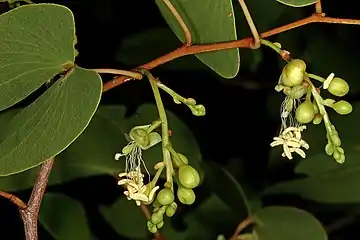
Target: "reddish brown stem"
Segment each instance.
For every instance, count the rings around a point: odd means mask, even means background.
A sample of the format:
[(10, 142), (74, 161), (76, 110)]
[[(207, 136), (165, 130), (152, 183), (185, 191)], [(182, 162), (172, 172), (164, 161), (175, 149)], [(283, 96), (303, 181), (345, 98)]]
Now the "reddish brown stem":
[(0, 191), (0, 196), (1, 196), (7, 199), (13, 203), (18, 206), (19, 209), (23, 209), (27, 208), (26, 202), (25, 204), (21, 199), (14, 195), (3, 191)]
[[(253, 42), (253, 38), (243, 38), (245, 39), (231, 41), (227, 42), (208, 44), (185, 46), (179, 48), (156, 59), (146, 64), (140, 66), (137, 68), (144, 68), (149, 70), (163, 64), (175, 59), (188, 55), (196, 54), (206, 52), (216, 51), (235, 48), (250, 48)], [(321, 14), (314, 14), (314, 15), (277, 28), (271, 30), (260, 34), (261, 38), (266, 38), (289, 30), (312, 23), (324, 23), (343, 24), (347, 24), (360, 25), (360, 20), (348, 19), (325, 17)], [(131, 79), (131, 78), (124, 76), (119, 76), (104, 84), (103, 92), (105, 92)]]
[[(150, 220), (151, 216), (151, 214), (147, 206), (142, 204), (141, 203), (140, 207), (144, 214), (147, 220)], [(154, 234), (155, 238), (155, 240), (165, 240), (165, 239), (159, 231)]]
[(237, 236), (239, 236), (242, 231), (246, 228), (252, 224), (253, 224), (253, 218), (249, 216), (248, 218), (247, 218), (241, 222), (240, 222), (235, 231), (232, 237), (231, 236), (231, 240), (236, 240)]

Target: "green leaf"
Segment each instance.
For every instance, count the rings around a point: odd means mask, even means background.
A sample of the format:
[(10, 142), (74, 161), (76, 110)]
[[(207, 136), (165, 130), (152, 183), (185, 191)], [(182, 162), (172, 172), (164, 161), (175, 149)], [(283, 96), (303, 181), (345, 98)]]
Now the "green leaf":
[(100, 206), (100, 211), (104, 217), (107, 222), (114, 228), (118, 234), (124, 237), (131, 239), (145, 239), (150, 233), (147, 228), (146, 222), (147, 222), (145, 217), (141, 210), (141, 208), (136, 205), (135, 201), (128, 200), (124, 197), (120, 197), (116, 202), (109, 206)]
[(0, 110), (5, 109), (17, 103), (29, 95), (50, 79), (73, 64), (75, 57), (74, 41), (75, 35), (74, 17), (69, 9), (63, 6), (54, 4), (31, 4), (22, 6), (0, 15), (0, 50), (1, 54), (0, 63)]
[(41, 206), (39, 217), (39, 221), (50, 234), (57, 240), (87, 240), (91, 239), (91, 231), (88, 224), (86, 216), (86, 212), (81, 203), (67, 196), (62, 194), (52, 193), (45, 193)]
[(305, 159), (300, 162), (295, 169), (296, 174), (305, 174), (309, 176), (314, 176), (335, 171), (344, 170), (360, 166), (359, 161), (360, 152), (352, 149), (347, 149), (346, 154), (345, 152), (346, 157), (346, 161), (342, 164), (338, 163), (332, 159), (324, 152), (318, 154)]
[(233, 176), (218, 164), (214, 162), (206, 162), (205, 166), (206, 172), (205, 176), (209, 187), (215, 194), (235, 212), (241, 216), (245, 217), (248, 215), (252, 215), (252, 209), (243, 189)]
[[(218, 233), (232, 229), (237, 223), (240, 220), (236, 214), (214, 194), (213, 194), (203, 202), (194, 210), (181, 219), (179, 219), (180, 215), (175, 214), (172, 218), (168, 218), (165, 214), (164, 219), (164, 225), (161, 229), (161, 232), (165, 239), (178, 240), (207, 239), (215, 239)], [(116, 231), (121, 236), (131, 239), (149, 239), (149, 233), (147, 229), (145, 217), (140, 208), (136, 206), (134, 201), (128, 200), (124, 197), (120, 197), (115, 203), (110, 206), (101, 206), (100, 210), (106, 220)], [(174, 228), (172, 221), (176, 222), (182, 221), (187, 229), (181, 230)]]
[[(217, 1), (210, 0), (196, 1), (187, 1), (173, 0), (172, 3), (179, 13), (188, 27), (193, 39), (193, 44), (204, 44), (228, 41), (237, 40), (233, 7), (231, 0)], [(225, 78), (232, 78), (236, 76), (239, 70), (240, 62), (239, 52), (237, 48), (232, 49), (206, 53), (195, 54), (201, 61), (218, 74)], [(179, 24), (162, 0), (155, 0), (163, 16), (172, 30), (183, 43), (185, 42), (185, 36)]]
[[(146, 104), (139, 108), (139, 113), (129, 118), (125, 118), (126, 108), (123, 106), (112, 105), (106, 106), (100, 106), (91, 120), (88, 126), (80, 136), (67, 148), (56, 157), (56, 163), (49, 178), (49, 185), (63, 183), (78, 178), (103, 174), (114, 175), (125, 170), (124, 157), (118, 161), (114, 160), (115, 153), (120, 152), (127, 143), (124, 135), (129, 132), (133, 126), (150, 123), (157, 117), (157, 111), (155, 106), (151, 104)], [(198, 144), (190, 130), (172, 113), (168, 111), (168, 117), (169, 123), (174, 134), (171, 138), (174, 148), (188, 157), (191, 165), (200, 170), (201, 155)], [(0, 177), (0, 189), (7, 191), (16, 191), (32, 187), (34, 183), (39, 167), (36, 167), (24, 172), (4, 177)], [(143, 155), (150, 173), (155, 173), (153, 167), (156, 162), (160, 161), (161, 157), (161, 144), (159, 144), (145, 151)], [(5, 126), (7, 123), (19, 110), (10, 110), (0, 115), (0, 126)]]
[(262, 240), (305, 240), (328, 240), (327, 235), (320, 222), (309, 213), (305, 211), (296, 208), (290, 207), (275, 206), (271, 206), (262, 209), (255, 214), (255, 221), (256, 223), (253, 230), (258, 237), (257, 239)]
[(59, 80), (52, 86), (39, 98), (12, 118), (10, 122), (6, 127), (0, 143), (0, 175), (4, 176), (18, 173), (39, 165), (47, 159), (56, 155), (62, 151), (72, 143), (83, 131), (86, 128), (95, 112), (100, 100), (102, 91), (102, 82), (100, 76), (95, 72), (76, 67)]
[[(129, 66), (134, 67), (153, 60), (160, 56), (172, 51), (179, 47), (179, 41), (174, 33), (168, 28), (153, 28), (131, 35), (123, 40), (116, 51), (116, 60)], [(166, 63), (158, 67), (161, 68), (171, 70), (208, 70), (208, 68), (193, 55), (182, 57)]]
[[(294, 194), (299, 195), (303, 198), (324, 203), (356, 203), (360, 202), (360, 195), (355, 193), (358, 192), (358, 187), (360, 183), (360, 171), (359, 154), (351, 154), (355, 158), (347, 163), (345, 160), (344, 166), (330, 167), (325, 165), (324, 167), (327, 171), (321, 172), (319, 167), (308, 168), (307, 172), (314, 175), (303, 179), (295, 180), (276, 184), (266, 189), (265, 194)], [(333, 159), (329, 159), (329, 161), (333, 161)], [(315, 161), (318, 159), (312, 159)]]
[(316, 3), (318, 1), (316, 0), (275, 0), (285, 5), (293, 7), (303, 7), (311, 5)]

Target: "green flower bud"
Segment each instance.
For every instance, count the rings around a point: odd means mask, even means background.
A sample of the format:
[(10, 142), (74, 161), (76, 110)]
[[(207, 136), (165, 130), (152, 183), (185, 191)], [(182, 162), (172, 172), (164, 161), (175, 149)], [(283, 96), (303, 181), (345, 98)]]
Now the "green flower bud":
[(157, 232), (157, 228), (151, 221), (147, 221), (147, 225), (148, 229), (151, 233), (156, 233)]
[(332, 144), (330, 143), (329, 143), (325, 146), (325, 150), (326, 154), (328, 154), (330, 157), (334, 152), (334, 148)]
[(173, 162), (172, 160), (174, 168), (179, 168), (183, 165), (185, 164), (186, 165), (188, 164), (188, 160), (187, 157), (182, 154), (178, 153), (177, 154), (178, 158), (180, 158), (180, 162), (174, 155), (172, 158)]
[(163, 221), (163, 215), (161, 213), (155, 212), (157, 213), (153, 213), (151, 217), (151, 222), (156, 225), (161, 222)]
[(315, 115), (315, 113), (313, 105), (311, 102), (306, 100), (306, 101), (299, 105), (297, 109), (296, 110), (295, 117), (298, 122), (302, 124), (306, 124), (312, 121)]
[(177, 197), (181, 203), (188, 205), (190, 205), (194, 203), (196, 198), (194, 191), (192, 189), (182, 188), (184, 187), (179, 187), (177, 191)]
[(323, 118), (321, 114), (315, 114), (314, 118), (313, 119), (313, 124), (317, 125), (321, 123)]
[(169, 189), (168, 188), (164, 188), (158, 193), (157, 198), (156, 198), (159, 203), (164, 206), (167, 205), (171, 204), (174, 200), (175, 197), (173, 192)]
[(163, 221), (161, 222), (156, 225), (157, 229), (159, 229), (163, 227), (164, 223)]
[(349, 102), (342, 100), (341, 100), (337, 102), (332, 105), (332, 108), (339, 114), (344, 115), (349, 114), (351, 113), (353, 109), (351, 104)]
[(306, 65), (304, 61), (300, 59), (293, 59), (284, 67), (280, 78), (283, 85), (291, 87), (299, 85), (303, 82), (304, 77), (306, 68)]
[(338, 135), (336, 134), (332, 135), (331, 136), (331, 140), (334, 146), (339, 147), (341, 145), (341, 141)]
[(349, 86), (347, 82), (341, 78), (337, 77), (336, 77), (332, 79), (328, 88), (328, 91), (332, 94), (339, 97), (345, 96), (349, 91)]
[(131, 139), (135, 141), (136, 143), (142, 147), (146, 147), (149, 143), (149, 135), (145, 129), (141, 128), (136, 128), (136, 127), (132, 129), (129, 134)]
[(340, 161), (341, 157), (341, 155), (338, 151), (334, 151), (333, 156), (334, 158), (337, 162)]
[(307, 91), (307, 89), (302, 85), (297, 85), (293, 87), (292, 86), (289, 96), (294, 99), (299, 99), (305, 95)]
[(198, 116), (204, 116), (206, 114), (206, 110), (204, 106), (201, 104), (197, 105), (194, 105), (196, 106), (190, 105), (189, 106), (190, 110), (191, 110), (193, 115)]
[(198, 171), (194, 168), (188, 165), (184, 165), (179, 168), (178, 175), (180, 184), (186, 188), (190, 188), (189, 189), (197, 187), (200, 183), (200, 177)]
[(166, 212), (165, 212), (168, 217), (172, 217), (175, 213), (177, 209), (177, 204), (174, 202), (172, 203), (166, 208)]

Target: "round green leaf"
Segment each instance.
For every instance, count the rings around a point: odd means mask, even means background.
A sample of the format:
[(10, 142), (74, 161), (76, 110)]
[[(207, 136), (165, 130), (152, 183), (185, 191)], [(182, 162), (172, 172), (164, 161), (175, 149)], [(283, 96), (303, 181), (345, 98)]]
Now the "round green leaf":
[(131, 239), (146, 239), (150, 233), (147, 228), (146, 219), (140, 208), (136, 204), (134, 200), (128, 200), (124, 197), (120, 197), (115, 203), (110, 206), (100, 206), (100, 211), (104, 217), (107, 222), (114, 228), (118, 234), (124, 237)]
[(346, 167), (336, 170), (316, 175), (303, 179), (285, 182), (273, 185), (266, 189), (265, 194), (294, 194), (299, 195), (303, 198), (315, 201), (327, 203), (355, 203), (360, 202), (360, 195), (358, 194), (360, 181), (360, 166), (359, 164), (355, 166), (350, 164), (350, 167)]
[(72, 143), (83, 131), (86, 128), (95, 112), (100, 100), (102, 91), (102, 82), (100, 76), (95, 72), (76, 67), (60, 79), (41, 96), (26, 108), (19, 112), (10, 122), (6, 127), (0, 143), (0, 175), (4, 176), (18, 173), (39, 165), (47, 159), (56, 155), (62, 151)]
[(1, 54), (0, 61), (0, 110), (5, 109), (17, 103), (32, 93), (42, 85), (74, 62), (75, 58), (75, 52), (74, 45), (75, 33), (74, 18), (72, 12), (67, 8), (63, 6), (54, 4), (31, 4), (16, 8), (4, 14), (0, 15), (0, 50)]
[[(193, 39), (193, 44), (204, 44), (228, 41), (236, 40), (237, 39), (233, 7), (231, 0), (217, 1), (210, 0), (196, 1), (189, 1), (173, 0), (172, 3), (179, 13), (188, 27)], [(239, 70), (240, 60), (238, 48), (225, 50), (208, 53), (195, 54), (201, 61), (218, 74), (225, 78), (232, 78), (236, 76)], [(179, 24), (162, 0), (155, 0), (163, 16), (172, 30), (181, 41), (181, 42), (185, 42), (184, 34)]]
[[(119, 151), (120, 146), (125, 146), (127, 143), (123, 136), (125, 131), (120, 129), (122, 121), (116, 121), (108, 117), (108, 110), (112, 106), (100, 106), (91, 120), (88, 126), (80, 136), (67, 148), (56, 157), (57, 161), (52, 170), (49, 180), (48, 185), (63, 183), (77, 178), (104, 174), (115, 175), (124, 170), (123, 163), (114, 160), (114, 153)], [(4, 177), (0, 177), (0, 189), (7, 191), (16, 191), (31, 188), (33, 185), (40, 167), (36, 167), (20, 173)], [(0, 115), (0, 126), (5, 126), (8, 122), (20, 109), (8, 111)], [(115, 106), (116, 113), (122, 118), (125, 114), (126, 108), (122, 106)]]
[(89, 227), (87, 222), (86, 213), (81, 203), (67, 196), (62, 194), (50, 193), (46, 193), (43, 199), (39, 215), (39, 221), (50, 234), (57, 240), (87, 240), (91, 239), (91, 231)]
[(303, 7), (311, 5), (316, 3), (318, 1), (316, 0), (275, 0), (285, 5), (293, 7)]
[(257, 235), (257, 239), (262, 240), (309, 240), (328, 240), (327, 235), (320, 222), (309, 213), (305, 211), (291, 207), (271, 206), (262, 209), (255, 214), (255, 225), (253, 230), (255, 235)]

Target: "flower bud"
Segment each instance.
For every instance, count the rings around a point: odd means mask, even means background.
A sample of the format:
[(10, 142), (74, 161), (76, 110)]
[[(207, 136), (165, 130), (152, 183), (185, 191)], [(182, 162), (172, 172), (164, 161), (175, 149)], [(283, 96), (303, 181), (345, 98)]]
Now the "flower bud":
[(136, 127), (132, 129), (129, 134), (131, 139), (135, 141), (135, 143), (143, 147), (146, 147), (149, 143), (149, 135), (145, 129), (141, 128), (136, 128)]
[(177, 209), (177, 204), (174, 202), (172, 203), (167, 207), (166, 212), (165, 212), (168, 217), (172, 217), (175, 213)]
[(306, 65), (304, 61), (300, 59), (293, 59), (284, 67), (280, 79), (283, 85), (291, 87), (299, 85), (303, 82), (304, 77), (306, 68)]
[(337, 77), (333, 78), (329, 85), (328, 90), (332, 95), (340, 97), (345, 96), (349, 91), (349, 86), (347, 82), (341, 78)]
[(166, 188), (164, 188), (158, 193), (157, 198), (156, 198), (159, 203), (164, 206), (167, 205), (171, 204), (174, 200), (174, 194), (170, 189)]
[(194, 203), (196, 198), (194, 191), (192, 189), (182, 188), (184, 187), (179, 187), (177, 191), (177, 197), (181, 203), (188, 205), (190, 205)]
[(197, 187), (200, 183), (200, 177), (198, 171), (194, 168), (188, 165), (184, 165), (180, 167), (178, 172), (179, 180), (180, 184), (186, 188), (190, 188), (189, 189)]
[(151, 217), (151, 223), (155, 224), (156, 225), (161, 222), (163, 221), (163, 215), (161, 213), (155, 212), (157, 213), (153, 213)]
[(297, 121), (301, 124), (305, 124), (311, 122), (313, 119), (315, 115), (315, 113), (313, 105), (311, 102), (306, 100), (306, 101), (299, 105), (297, 109), (296, 110), (295, 117)]
[(351, 104), (349, 102), (342, 100), (341, 100), (337, 102), (332, 105), (332, 107), (338, 114), (345, 115), (351, 113), (353, 109)]
[(315, 114), (314, 118), (313, 119), (313, 124), (317, 125), (321, 123), (323, 118), (321, 114)]

